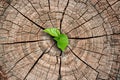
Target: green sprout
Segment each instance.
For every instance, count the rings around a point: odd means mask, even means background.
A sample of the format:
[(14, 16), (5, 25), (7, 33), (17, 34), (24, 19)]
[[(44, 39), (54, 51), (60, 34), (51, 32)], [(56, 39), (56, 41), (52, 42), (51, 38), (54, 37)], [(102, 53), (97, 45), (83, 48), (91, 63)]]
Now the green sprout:
[(53, 37), (53, 39), (57, 42), (57, 46), (60, 50), (64, 51), (68, 45), (69, 42), (68, 39), (67, 35), (60, 33), (60, 31), (56, 28), (48, 28), (43, 31), (49, 34), (49, 35)]

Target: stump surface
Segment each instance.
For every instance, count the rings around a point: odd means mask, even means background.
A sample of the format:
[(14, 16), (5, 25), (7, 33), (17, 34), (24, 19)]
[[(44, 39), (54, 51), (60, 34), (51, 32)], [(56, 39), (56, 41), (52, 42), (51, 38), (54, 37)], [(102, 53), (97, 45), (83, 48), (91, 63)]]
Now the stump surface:
[[(1, 0), (0, 3), (0, 80), (120, 80), (120, 0)], [(55, 27), (61, 30), (61, 32), (66, 34), (69, 38), (69, 44), (65, 52), (61, 52), (56, 46), (56, 44), (49, 35), (43, 32), (44, 29), (49, 27)]]

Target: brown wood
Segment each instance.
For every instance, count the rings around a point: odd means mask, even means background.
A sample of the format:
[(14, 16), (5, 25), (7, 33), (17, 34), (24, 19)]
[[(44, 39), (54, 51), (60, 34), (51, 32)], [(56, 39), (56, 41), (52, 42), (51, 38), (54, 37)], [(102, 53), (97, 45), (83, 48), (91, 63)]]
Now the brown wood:
[[(0, 0), (0, 80), (120, 80), (120, 0)], [(65, 51), (66, 52), (61, 52), (56, 46), (56, 44), (50, 36), (43, 32), (44, 29), (50, 27), (55, 27), (59, 29), (63, 33), (67, 34), (69, 38), (69, 45)]]

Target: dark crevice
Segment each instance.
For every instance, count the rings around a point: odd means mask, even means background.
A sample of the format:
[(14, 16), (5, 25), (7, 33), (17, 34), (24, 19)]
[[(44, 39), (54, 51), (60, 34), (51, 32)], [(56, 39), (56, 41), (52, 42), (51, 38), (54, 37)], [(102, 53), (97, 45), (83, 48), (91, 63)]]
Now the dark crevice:
[(98, 73), (98, 71), (91, 66), (83, 60), (80, 58), (79, 59), (79, 55), (78, 57), (75, 52), (68, 46), (68, 47), (75, 57), (76, 57), (86, 65)]
[[(68, 31), (66, 34), (67, 34), (76, 29), (83, 25), (91, 20), (95, 17), (99, 15), (104, 12), (104, 11), (110, 7), (109, 5), (108, 7), (104, 9), (100, 12), (97, 14), (93, 16), (89, 19), (81, 24)], [(115, 3), (111, 4), (111, 6), (115, 4), (117, 1)]]
[(56, 64), (58, 64), (58, 56), (56, 56)]
[(43, 23), (43, 21), (41, 20), (39, 12), (37, 10), (33, 5), (30, 0), (28, 0), (28, 1), (34, 9), (39, 16), (40, 21)]
[(22, 13), (16, 8), (10, 4), (8, 3), (12, 8), (13, 8), (24, 17), (28, 20), (34, 24), (38, 27), (42, 29), (42, 30), (46, 29), (44, 28), (43, 27), (39, 25), (35, 22), (26, 16)]
[[(3, 16), (4, 16), (4, 14), (9, 6), (9, 5), (4, 6), (0, 5), (0, 9), (2, 8), (4, 9), (2, 11), (0, 10), (0, 17)], [(13, 2), (11, 0), (7, 0), (8, 4), (9, 3)], [(0, 1), (1, 2), (3, 2), (3, 4), (7, 3), (3, 0)]]
[[(27, 54), (24, 54), (26, 55), (21, 58), (16, 62), (15, 62), (14, 66), (12, 66), (10, 70), (6, 72), (7, 74), (13, 70), (19, 62), (25, 58), (26, 57), (33, 53), (34, 51), (31, 52)], [(35, 52), (36, 52), (36, 51), (35, 50)]]
[(26, 43), (30, 43), (42, 41), (51, 40), (49, 39), (42, 39), (44, 40), (39, 40), (27, 41), (23, 41), (10, 43), (1, 43), (0, 45), (4, 45), (17, 44)]
[[(73, 23), (74, 21), (75, 20), (75, 21), (78, 25), (78, 22), (76, 20), (79, 20), (77, 19), (76, 19), (72, 16), (71, 15), (74, 15), (72, 11), (70, 15), (68, 14), (65, 13), (64, 15), (66, 15), (73, 19)], [(74, 6), (74, 8), (77, 7), (77, 3), (78, 4), (77, 2)], [(72, 23), (68, 25), (69, 27)], [(67, 28), (66, 26), (65, 30)]]
[(76, 37), (69, 37), (69, 39), (70, 39), (83, 40), (90, 39), (103, 37), (115, 35), (120, 35), (120, 33), (114, 33), (112, 34), (108, 34), (107, 36), (107, 34), (96, 36), (86, 37), (82, 38)]
[(98, 3), (99, 5), (100, 0), (98, 1), (94, 4), (95, 7)]
[(59, 73), (58, 80), (62, 80), (61, 72), (61, 68), (62, 60), (61, 56), (62, 54), (62, 50), (59, 57), (60, 57), (59, 71)]
[(27, 77), (34, 68), (38, 62), (42, 57), (45, 53), (46, 51), (45, 49), (43, 52), (38, 58), (30, 69), (26, 75), (23, 80), (26, 80)]
[(99, 72), (96, 77), (96, 80), (98, 80), (99, 74)]
[(72, 31), (76, 29), (85, 24), (91, 20), (92, 20), (94, 16), (92, 17), (83, 23), (79, 25), (76, 27), (75, 27), (67, 32), (66, 34), (68, 34)]
[[(33, 53), (34, 51), (31, 52), (27, 54), (25, 54), (26, 55), (19, 59), (9, 71), (7, 72), (7, 75), (9, 72), (14, 69), (15, 66), (22, 60), (26, 57)], [(55, 44), (53, 44), (48, 51), (46, 51), (46, 53), (50, 52), (51, 49)], [(37, 51), (38, 51), (38, 50)], [(35, 52), (36, 52), (36, 51)]]
[(114, 14), (116, 18), (120, 25), (120, 20), (116, 13), (117, 12), (113, 9), (108, 0), (106, 0), (107, 3), (110, 7), (114, 13)]
[[(108, 0), (105, 0), (108, 5), (109, 6), (105, 7), (102, 11), (99, 11), (96, 6), (99, 2), (99, 0), (97, 0), (97, 2), (93, 5), (92, 5), (97, 13), (97, 14), (91, 17), (87, 20), (84, 20), (86, 21), (82, 23), (77, 25), (78, 26), (73, 26), (73, 28), (69, 29), (71, 30), (66, 33), (67, 34), (68, 34), (74, 30), (76, 30), (78, 35), (78, 33), (77, 29), (80, 27), (82, 28), (83, 25), (87, 23), (89, 23), (90, 20), (94, 19), (95, 16), (95, 19), (98, 14), (100, 18), (101, 18), (103, 22), (103, 24), (99, 26), (95, 27), (94, 28), (94, 29), (102, 26), (104, 27), (104, 24), (103, 26), (104, 22), (107, 26), (107, 21), (106, 23), (104, 19), (106, 19), (105, 17), (103, 18), (101, 14), (102, 13), (106, 10), (107, 12), (107, 9), (112, 8), (109, 10), (112, 10), (111, 13), (113, 10), (114, 14), (112, 14), (112, 16), (117, 18), (118, 19), (113, 22), (118, 21), (120, 24), (120, 21), (116, 13), (112, 7), (115, 3), (119, 1), (120, 0), (118, 0), (112, 4), (110, 4)], [(69, 39), (74, 40), (81, 40), (98, 39), (103, 38), (107, 39), (107, 37), (111, 37), (115, 35), (120, 35), (120, 33), (117, 33), (107, 34), (107, 32), (104, 28), (105, 34), (97, 35), (92, 34), (91, 36), (77, 37), (69, 37)], [(79, 57), (80, 56), (76, 54), (72, 48), (68, 46), (68, 47), (71, 52), (75, 57), (76, 58), (80, 60), (80, 62), (84, 63), (87, 67), (88, 69), (88, 67), (94, 71), (97, 72), (96, 76), (96, 80), (101, 79), (103, 79), (98, 76), (102, 74), (99, 74), (98, 65), (97, 68), (92, 67), (90, 63)], [(27, 78), (30, 73), (31, 75), (31, 72), (38, 63), (38, 62), (45, 53), (49, 53), (50, 51), (56, 43), (55, 43), (51, 46), (49, 46), (48, 50), (43, 51), (43, 53), (39, 54), (41, 56), (38, 56), (37, 60), (32, 64), (32, 68), (31, 66), (30, 69), (27, 73), (23, 80), (28, 80), (25, 78)], [(58, 78), (58, 80), (62, 80), (63, 75), (62, 77), (61, 73), (62, 59), (61, 54), (62, 56), (62, 52), (61, 51), (60, 56), (56, 56), (56, 61), (55, 68), (53, 72), (53, 74), (56, 74), (56, 63), (59, 67)], [(35, 22), (28, 17), (20, 11), (14, 6), (7, 2), (9, 5), (10, 6), (13, 8), (26, 19), (33, 23), (35, 25), (39, 27), (39, 31), (38, 32), (45, 29), (40, 23), (40, 25)], [(38, 40), (28, 41), (24, 41), (9, 43), (0, 43), (0, 45), (8, 45), (15, 44), (30, 43), (42, 41), (49, 40), (51, 39), (45, 39), (43, 40)], [(62, 33), (62, 28), (64, 17), (66, 14), (67, 16), (66, 12), (67, 6), (68, 8), (69, 2), (70, 0), (68, 0), (68, 2), (64, 4), (66, 4), (64, 9), (63, 12), (59, 12), (62, 14), (62, 18), (60, 20), (60, 30)], [(33, 51), (28, 54), (26, 54), (16, 62), (13, 65), (7, 73), (7, 74), (12, 71), (13, 71), (13, 70), (18, 63), (33, 52)], [(48, 0), (48, 4), (49, 12), (44, 14), (48, 14), (48, 19), (54, 28), (54, 24), (52, 22), (52, 18), (50, 14), (53, 13), (50, 10), (51, 9), (52, 9), (50, 5), (50, 0)], [(102, 52), (93, 51), (88, 49), (85, 49), (81, 47), (75, 47), (89, 52), (90, 52), (98, 54), (102, 55), (99, 57), (106, 56), (107, 56), (107, 54), (103, 54)], [(110, 79), (114, 80), (115, 78), (118, 79), (120, 74), (119, 74), (119, 70), (117, 74), (118, 74), (117, 76), (112, 76), (110, 71), (110, 73), (106, 73), (106, 71), (99, 71), (105, 73), (109, 75), (109, 79)], [(79, 23), (76, 21), (77, 20), (79, 19), (85, 15), (87, 13), (88, 9), (86, 11), (79, 15), (79, 16), (75, 21), (75, 19), (72, 20), (77, 22), (75, 23)], [(30, 0), (27, 1), (32, 5), (32, 6), (39, 16), (39, 18), (41, 17), (39, 13), (36, 8), (35, 9), (33, 2), (32, 4)], [(47, 80), (49, 73), (51, 74), (50, 71), (51, 66), (49, 66), (48, 69), (47, 71), (46, 69), (47, 75), (45, 75), (45, 79)], [(106, 44), (101, 42), (94, 42), (93, 40), (94, 44), (92, 42), (88, 44), (93, 44), (93, 47), (95, 43), (95, 45), (102, 44), (105, 46), (106, 46)], [(71, 69), (73, 73), (72, 72), (72, 77), (76, 78), (74, 79), (77, 80), (78, 76), (77, 78), (75, 72), (74, 72), (71, 67)], [(87, 80), (89, 80), (89, 79), (86, 75), (87, 71), (80, 77), (82, 77)], [(5, 21), (8, 21), (14, 24), (19, 26), (19, 27), (23, 28), (22, 26), (18, 24), (8, 20)], [(117, 60), (113, 60), (116, 64), (119, 64), (120, 62)], [(59, 9), (59, 0), (58, 0), (58, 4), (57, 6)], [(43, 12), (45, 12), (41, 5), (40, 5), (43, 10)], [(100, 48), (102, 46), (98, 47), (103, 50), (104, 49)], [(101, 59), (102, 58), (97, 59), (100, 61)], [(100, 63), (98, 61), (98, 63), (100, 67)], [(106, 62), (102, 62), (106, 64), (108, 63)], [(108, 23), (112, 24), (112, 22), (110, 22)], [(9, 0), (4, 0), (7, 1), (11, 1)], [(105, 6), (103, 5), (100, 8)], [(87, 6), (87, 2), (83, 2), (86, 3)], [(108, 13), (109, 14), (108, 12), (106, 15), (106, 17)], [(71, 15), (68, 16), (72, 17)], [(111, 53), (113, 52), (111, 52), (110, 55), (112, 55)], [(110, 47), (112, 47), (111, 44)], [(14, 75), (13, 73), (12, 77)], [(41, 18), (40, 20), (42, 21)], [(89, 30), (85, 30), (88, 31), (89, 31)], [(77, 0), (79, 1), (81, 0)], [(89, 0), (85, 0), (87, 1)], [(63, 1), (62, 3), (64, 3)], [(111, 26), (113, 25), (109, 25)], [(116, 26), (115, 24), (114, 26)], [(91, 30), (93, 29), (89, 29)], [(25, 51), (24, 49), (23, 51)], [(112, 59), (111, 61), (112, 63)], [(52, 77), (54, 77), (53, 75)], [(102, 2), (101, 3), (102, 5)]]
[(62, 24), (65, 13), (66, 10), (68, 6), (69, 2), (69, 0), (68, 0), (66, 5), (62, 14), (62, 17), (60, 21), (60, 30), (62, 33), (61, 29), (62, 31)]
[[(103, 24), (104, 22), (105, 24), (106, 23), (104, 19), (101, 14), (100, 14), (98, 9), (90, 2), (91, 6), (92, 5), (99, 15), (103, 22), (102, 24), (103, 26), (103, 28), (106, 34), (107, 34), (107, 32)], [(106, 38), (108, 39), (107, 35)]]
[(50, 0), (48, 0), (49, 12), (50, 10)]

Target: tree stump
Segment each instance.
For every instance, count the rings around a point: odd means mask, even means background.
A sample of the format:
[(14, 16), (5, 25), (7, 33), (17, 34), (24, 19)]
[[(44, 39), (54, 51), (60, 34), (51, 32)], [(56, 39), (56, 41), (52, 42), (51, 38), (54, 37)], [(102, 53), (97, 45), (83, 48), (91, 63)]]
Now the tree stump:
[[(1, 0), (0, 3), (0, 80), (120, 80), (120, 0)], [(62, 33), (68, 35), (69, 40), (69, 44), (65, 51), (61, 52), (56, 46), (56, 44), (50, 36), (43, 32), (44, 28), (54, 27), (60, 29)]]

